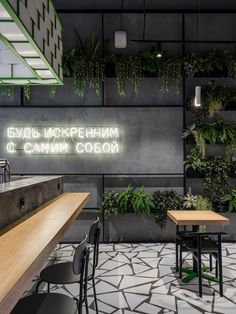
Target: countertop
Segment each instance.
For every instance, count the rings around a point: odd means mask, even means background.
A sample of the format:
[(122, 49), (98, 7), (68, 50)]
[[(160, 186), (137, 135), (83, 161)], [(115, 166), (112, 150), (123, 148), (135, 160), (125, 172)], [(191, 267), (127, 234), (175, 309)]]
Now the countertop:
[(29, 177), (25, 178), (23, 177), (13, 181), (1, 184), (0, 185), (0, 194), (6, 192), (7, 192), (34, 185), (40, 183), (47, 182), (45, 181), (49, 181), (63, 177), (61, 176), (31, 176), (33, 177)]

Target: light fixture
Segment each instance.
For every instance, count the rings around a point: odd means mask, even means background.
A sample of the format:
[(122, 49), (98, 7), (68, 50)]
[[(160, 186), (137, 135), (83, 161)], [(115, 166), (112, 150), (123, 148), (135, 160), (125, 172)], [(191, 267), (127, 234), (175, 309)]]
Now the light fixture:
[(123, 28), (123, 14), (124, 4), (124, 0), (121, 0), (121, 5), (120, 22), (120, 29), (115, 31), (114, 34), (114, 47), (118, 49), (123, 49), (127, 47), (127, 33)]
[[(33, 84), (48, 85), (63, 85), (62, 64), (62, 46), (61, 42), (62, 32), (62, 26), (53, 5), (52, 1), (48, 0), (45, 7), (45, 0), (29, 1), (23, 1), (1, 0), (0, 7), (0, 85), (8, 84), (17, 85)], [(32, 27), (32, 21), (37, 20), (37, 27)], [(53, 29), (53, 31), (45, 32), (45, 29)], [(16, 8), (15, 2), (18, 3)]]
[(157, 42), (156, 51), (156, 57), (158, 58), (162, 58), (162, 53), (161, 42)]
[(195, 86), (195, 93), (194, 106), (197, 107), (201, 107), (201, 86)]
[(114, 34), (114, 44), (115, 48), (122, 49), (126, 48), (127, 46), (127, 32), (125, 31), (121, 31), (121, 30), (119, 31), (115, 31)]

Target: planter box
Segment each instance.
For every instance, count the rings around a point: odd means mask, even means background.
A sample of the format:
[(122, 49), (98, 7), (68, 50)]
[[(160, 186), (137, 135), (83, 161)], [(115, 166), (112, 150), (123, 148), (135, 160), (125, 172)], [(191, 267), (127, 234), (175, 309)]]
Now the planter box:
[[(149, 216), (139, 215), (132, 213), (127, 213), (125, 214), (113, 215), (105, 219), (104, 226), (104, 238), (105, 242), (174, 242), (175, 238), (176, 228), (174, 223), (167, 218), (166, 226), (162, 229), (155, 223), (153, 213)], [(222, 231), (228, 233), (224, 240), (229, 241), (236, 241), (236, 213), (222, 213), (222, 215), (230, 219), (230, 225), (226, 226), (208, 226), (206, 230), (217, 231)]]
[(137, 215), (133, 213), (126, 213), (124, 214), (113, 215), (105, 219), (104, 226), (104, 237), (106, 242), (164, 242), (175, 241), (175, 237), (176, 229), (173, 223), (168, 219), (165, 227), (161, 230), (160, 226), (155, 223), (153, 213), (149, 216), (141, 215)]

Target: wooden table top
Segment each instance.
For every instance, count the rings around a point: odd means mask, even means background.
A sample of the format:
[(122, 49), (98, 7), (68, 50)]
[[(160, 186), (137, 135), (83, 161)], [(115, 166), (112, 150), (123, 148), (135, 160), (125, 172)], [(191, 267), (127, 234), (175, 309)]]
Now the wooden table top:
[(226, 225), (230, 223), (229, 219), (219, 214), (209, 210), (205, 211), (203, 210), (172, 210), (167, 212), (168, 217), (177, 225)]
[(64, 193), (42, 206), (26, 219), (11, 228), (0, 236), (0, 313), (9, 314), (25, 290), (42, 267), (47, 258), (61, 239), (69, 227), (79, 214), (87, 202), (89, 197), (89, 193)]

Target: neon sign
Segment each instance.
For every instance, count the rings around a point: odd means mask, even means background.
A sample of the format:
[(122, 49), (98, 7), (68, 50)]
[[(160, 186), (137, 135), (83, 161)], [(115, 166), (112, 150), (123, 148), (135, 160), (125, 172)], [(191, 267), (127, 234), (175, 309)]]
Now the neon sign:
[(11, 127), (7, 128), (7, 143), (6, 147), (7, 153), (12, 154), (18, 153), (19, 154), (28, 154), (26, 155), (37, 154), (45, 155), (52, 154), (89, 154), (93, 155), (100, 154), (120, 154), (120, 127), (88, 126), (84, 127), (76, 126), (71, 127)]

